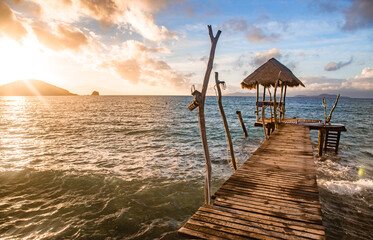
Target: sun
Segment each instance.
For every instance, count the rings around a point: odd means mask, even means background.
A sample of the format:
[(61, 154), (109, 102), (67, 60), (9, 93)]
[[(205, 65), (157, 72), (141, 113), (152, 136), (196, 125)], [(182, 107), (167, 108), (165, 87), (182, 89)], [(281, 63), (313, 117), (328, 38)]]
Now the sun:
[(0, 75), (0, 85), (2, 85), (17, 80), (36, 79), (48, 81), (52, 77), (51, 73), (47, 54), (45, 53), (36, 39), (29, 38), (25, 38), (22, 42), (18, 42), (11, 39), (5, 38), (0, 38), (0, 64), (1, 68)]

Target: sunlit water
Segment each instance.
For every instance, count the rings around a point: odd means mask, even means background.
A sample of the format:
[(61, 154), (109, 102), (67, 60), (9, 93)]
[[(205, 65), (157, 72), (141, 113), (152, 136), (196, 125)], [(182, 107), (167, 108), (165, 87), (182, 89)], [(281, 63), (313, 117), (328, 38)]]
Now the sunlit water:
[[(204, 161), (196, 112), (190, 112), (186, 107), (193, 97), (113, 96), (76, 96), (72, 97), (0, 97), (0, 238), (47, 239), (178, 239), (177, 230), (203, 203)], [(341, 98), (331, 121), (345, 124), (349, 131), (342, 133), (339, 155), (329, 154), (315, 161), (318, 167), (318, 181), (325, 227), (328, 239), (369, 239), (373, 238), (373, 122), (373, 100), (346, 99)], [(223, 101), (233, 139), (236, 157), (241, 165), (263, 141), (263, 129), (254, 127), (254, 98), (244, 97), (225, 97)], [(228, 155), (223, 125), (215, 98), (208, 96), (206, 106), (207, 129), (210, 152), (213, 164), (213, 180), (214, 192), (233, 172), (227, 161)], [(302, 118), (323, 119), (322, 99), (287, 98), (287, 116)], [(241, 111), (250, 136), (245, 139), (235, 113), (236, 109)], [(312, 132), (314, 146), (317, 140), (317, 133)], [(329, 110), (334, 99), (329, 99)]]

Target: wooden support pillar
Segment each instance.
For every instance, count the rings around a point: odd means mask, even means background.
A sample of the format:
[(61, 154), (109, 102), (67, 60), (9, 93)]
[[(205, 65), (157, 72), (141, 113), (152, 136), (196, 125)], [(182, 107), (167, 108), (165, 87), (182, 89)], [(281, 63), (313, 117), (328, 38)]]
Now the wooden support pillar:
[(241, 111), (236, 111), (236, 113), (237, 115), (242, 128), (246, 138), (247, 136), (248, 138), (248, 134), (244, 123), (242, 117)]
[[(273, 120), (273, 109), (271, 105), (270, 105), (271, 119), (271, 123)], [(272, 102), (272, 96), (270, 90), (270, 88), (266, 88), (268, 89), (269, 96), (270, 98), (270, 102)]]
[(218, 94), (218, 104), (221, 114), (225, 130), (225, 131), (228, 141), (230, 152), (231, 159), (234, 170), (237, 170), (237, 163), (234, 155), (234, 151), (231, 136), (229, 130), (228, 124), (225, 113), (223, 108), (222, 101), (222, 96), (220, 86), (221, 83), (225, 83), (218, 80), (218, 72), (215, 72), (215, 82)]
[(256, 120), (258, 123), (259, 119), (259, 109), (258, 105), (259, 97), (259, 84), (257, 81), (256, 88), (257, 91), (256, 96)]
[(262, 101), (265, 101), (265, 97), (266, 87), (264, 86), (263, 94), (263, 98)]
[(281, 89), (280, 100), (279, 104), (280, 112), (279, 121), (281, 124), (281, 122), (283, 115), (283, 108), (282, 104), (283, 94), (284, 87), (282, 84)]
[[(273, 103), (274, 107), (274, 115), (275, 129), (279, 128), (278, 127), (277, 120), (277, 111), (276, 96), (277, 87), (280, 80), (278, 79), (275, 84), (274, 91)], [(280, 70), (279, 77), (281, 72)]]
[(265, 116), (265, 106), (262, 106), (261, 108), (262, 122), (263, 128), (265, 139), (268, 139), (268, 136), (266, 131)]
[(283, 101), (283, 113), (282, 117), (284, 120), (285, 117), (286, 107), (285, 103), (286, 97), (287, 86), (285, 83), (285, 87)]
[(325, 133), (326, 133), (325, 129), (320, 129), (318, 135), (318, 156), (321, 157), (323, 153), (324, 144), (325, 138)]

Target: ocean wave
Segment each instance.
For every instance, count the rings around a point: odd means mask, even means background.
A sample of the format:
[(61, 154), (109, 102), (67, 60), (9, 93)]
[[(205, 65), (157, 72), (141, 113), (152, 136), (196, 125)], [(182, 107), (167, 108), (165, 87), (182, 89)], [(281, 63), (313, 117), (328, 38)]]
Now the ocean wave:
[(319, 180), (318, 182), (319, 186), (323, 187), (334, 193), (342, 195), (352, 195), (359, 194), (365, 191), (368, 191), (373, 193), (373, 180), (369, 179), (360, 179), (356, 181), (338, 180)]

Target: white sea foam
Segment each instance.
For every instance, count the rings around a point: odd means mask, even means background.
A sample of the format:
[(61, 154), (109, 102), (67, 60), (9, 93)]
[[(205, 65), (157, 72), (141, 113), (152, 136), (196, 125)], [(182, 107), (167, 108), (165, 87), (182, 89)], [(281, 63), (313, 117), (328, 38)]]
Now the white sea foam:
[(345, 178), (350, 175), (350, 172), (353, 171), (353, 168), (349, 167), (351, 166), (341, 165), (340, 163), (332, 161), (333, 160), (328, 159), (322, 162), (321, 161), (317, 162), (318, 166), (318, 170), (327, 176), (333, 176), (333, 178), (337, 178), (335, 177), (341, 178)]
[(318, 184), (326, 188), (331, 192), (343, 195), (351, 195), (360, 193), (367, 190), (369, 191), (373, 191), (373, 180), (369, 179), (361, 179), (356, 181), (338, 180), (332, 180), (328, 181), (326, 180), (322, 180), (318, 181)]

